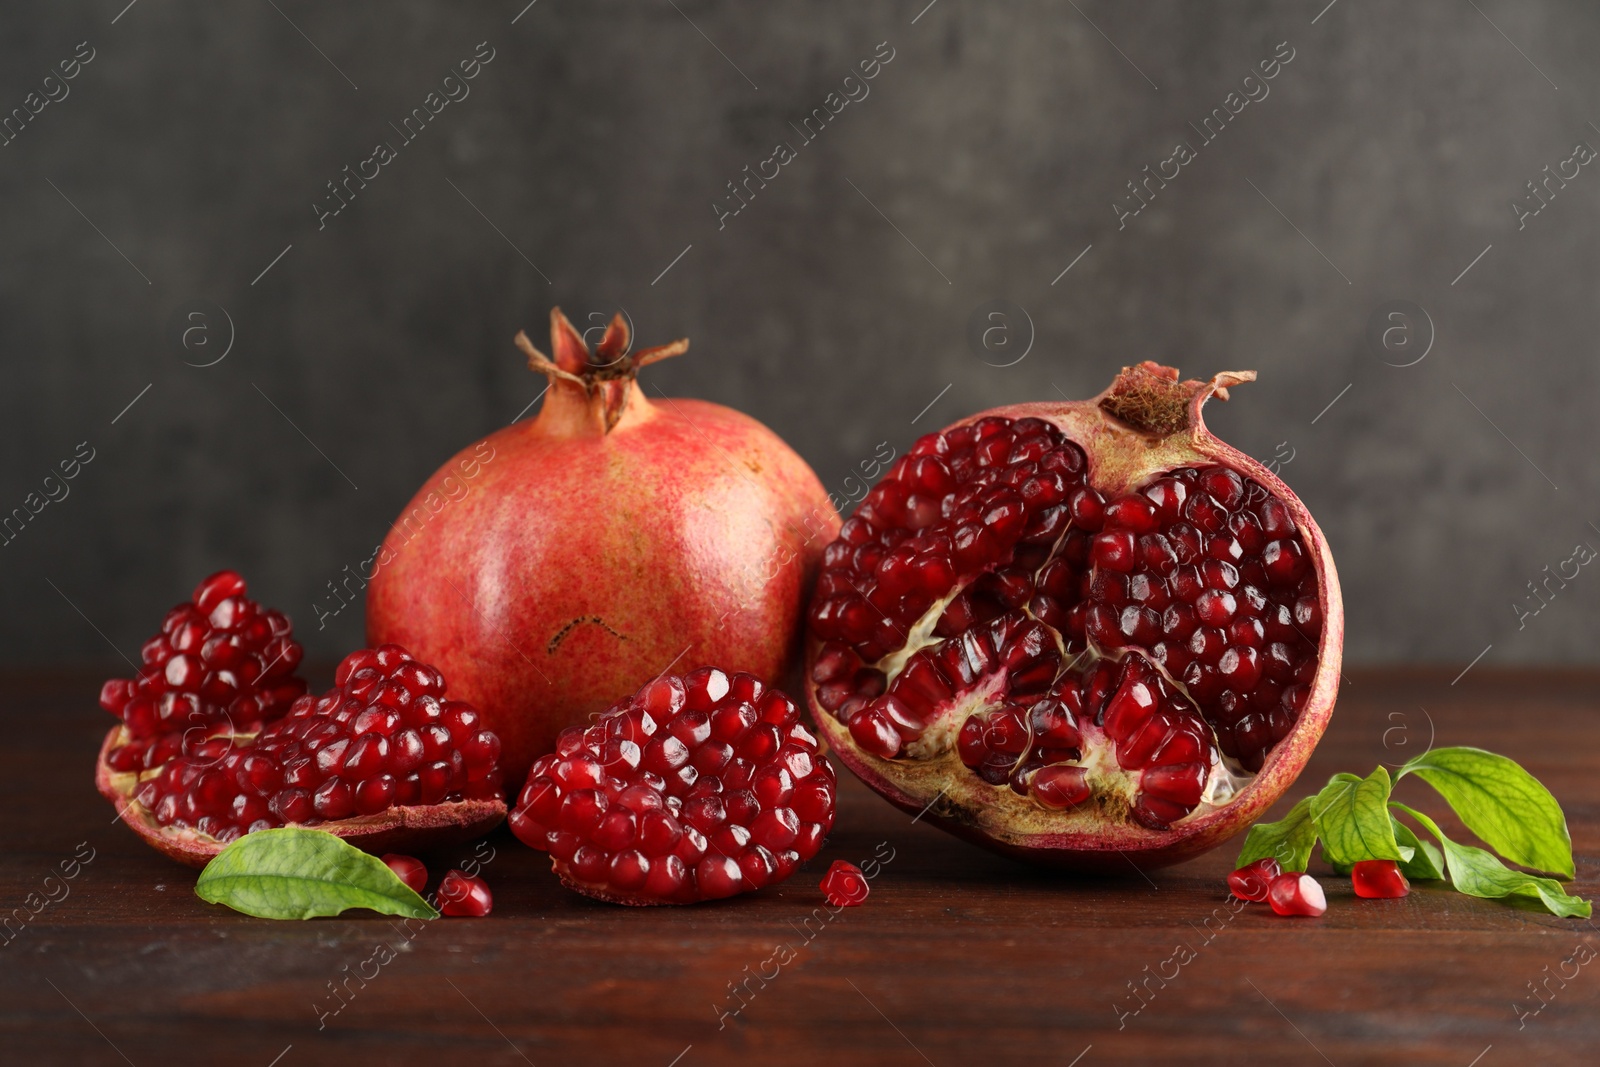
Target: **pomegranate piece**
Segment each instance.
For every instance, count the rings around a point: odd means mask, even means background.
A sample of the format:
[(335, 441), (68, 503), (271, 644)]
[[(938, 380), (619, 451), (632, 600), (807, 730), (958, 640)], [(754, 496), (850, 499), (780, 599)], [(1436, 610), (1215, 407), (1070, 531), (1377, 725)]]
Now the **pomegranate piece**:
[(117, 772), (137, 773), (164, 764), (183, 749), (215, 731), (245, 732), (282, 715), (292, 701), (306, 692), (306, 683), (294, 674), (302, 658), (302, 648), (293, 638), (289, 621), (280, 611), (265, 609), (246, 596), (246, 585), (239, 573), (225, 569), (199, 582), (190, 601), (176, 606), (165, 617), (161, 630), (141, 646), (142, 665), (132, 679), (110, 679), (101, 687), (100, 706), (124, 722), (120, 741), (106, 756)]
[(1267, 902), (1270, 883), (1282, 873), (1278, 860), (1266, 856), (1234, 871), (1227, 876), (1227, 881), (1233, 895), (1240, 899), (1255, 902)]
[(855, 865), (845, 861), (839, 860), (833, 862), (819, 884), (829, 904), (835, 907), (858, 906), (864, 903), (870, 891), (870, 887), (861, 869)]
[(409, 889), (420, 894), (427, 883), (427, 873), (425, 865), (419, 860), (411, 856), (392, 853), (387, 853), (380, 857), (383, 863), (389, 867)]
[[(423, 485), (393, 524), (367, 592), (368, 643), (398, 642), (445, 672), (456, 695), (481, 709), (487, 727), (502, 739), (507, 780), (521, 783), (535, 758), (551, 750), (562, 728), (586, 722), (690, 646), (698, 660), (772, 679), (789, 677), (797, 666), (804, 607), (823, 549), (839, 530), (839, 518), (826, 490), (803, 459), (773, 432), (745, 414), (702, 400), (669, 398), (635, 380), (643, 367), (687, 351), (688, 341), (633, 351), (630, 324), (619, 314), (592, 350), (559, 309), (552, 311), (550, 358), (519, 333), (516, 340), (533, 370), (551, 379), (539, 412), (461, 450)], [(862, 466), (876, 473), (893, 454), (885, 446)]]
[[(123, 820), (161, 851), (192, 866), (202, 866), (229, 842), (248, 832), (288, 825), (319, 827), (371, 852), (398, 847), (424, 848), (479, 836), (500, 822), (505, 812), (498, 739), (481, 725), (477, 711), (463, 702), (446, 699), (444, 677), (397, 645), (353, 652), (338, 667), (335, 687), (320, 697), (298, 695), (286, 709), (247, 688), (230, 697), (230, 709), (252, 701), (255, 720), (242, 724), (202, 703), (195, 725), (173, 722), (144, 737), (128, 719), (106, 737), (97, 771), (97, 786), (117, 807)], [(142, 743), (142, 767), (125, 770), (119, 752)], [(213, 608), (211, 619), (242, 595), (242, 582)], [(203, 605), (212, 578), (197, 593), (197, 605)]]
[(731, 896), (782, 881), (819, 851), (835, 817), (836, 776), (790, 698), (749, 675), (705, 666), (684, 676), (661, 676), (604, 712), (593, 726), (569, 728), (560, 735), (555, 751), (536, 760), (508, 823), (515, 835), (530, 846), (551, 852), (553, 868), (568, 887), (597, 899), (629, 905), (680, 904)]
[(1377, 859), (1355, 862), (1351, 872), (1353, 888), (1358, 897), (1374, 899), (1407, 897), (1410, 887), (1408, 881), (1394, 860)]
[(1269, 883), (1267, 901), (1277, 915), (1314, 917), (1322, 915), (1326, 910), (1326, 898), (1322, 888), (1315, 878), (1305, 873), (1289, 872), (1278, 875)]
[(807, 697), (814, 719), (843, 762), (881, 795), (961, 835), (1014, 856), (1063, 865), (1118, 870), (1177, 862), (1214, 846), (1253, 822), (1298, 775), (1333, 710), (1342, 643), (1342, 608), (1332, 559), (1312, 517), (1274, 473), (1213, 437), (1200, 419), (1203, 402), (1255, 377), (1251, 371), (1180, 383), (1176, 370), (1147, 363), (1125, 370), (1105, 393), (1089, 401), (1027, 404), (985, 412), (918, 440), (872, 489), (827, 548), (809, 611)]
[(456, 916), (481, 917), (489, 914), (493, 905), (492, 895), (486, 883), (480, 878), (469, 876), (457, 869), (452, 869), (442, 879), (437, 893), (438, 909), (443, 915)]

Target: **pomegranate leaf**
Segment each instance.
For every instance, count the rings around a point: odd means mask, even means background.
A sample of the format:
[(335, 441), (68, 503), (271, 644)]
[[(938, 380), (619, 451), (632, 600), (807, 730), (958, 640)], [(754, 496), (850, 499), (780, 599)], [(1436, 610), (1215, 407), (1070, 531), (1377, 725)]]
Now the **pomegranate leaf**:
[(1391, 813), (1390, 819), (1397, 843), (1403, 852), (1410, 847), (1413, 857), (1400, 863), (1401, 872), (1411, 879), (1442, 880), (1446, 877), (1444, 870), (1445, 861), (1439, 849), (1430, 842), (1420, 839), (1409, 827), (1395, 819)]
[(1366, 780), (1347, 773), (1336, 774), (1324, 789), (1311, 799), (1311, 811), (1316, 830), (1321, 839), (1324, 857), (1337, 869), (1350, 867), (1357, 862), (1371, 859), (1412, 860), (1411, 849), (1402, 850), (1396, 839), (1387, 806), (1392, 785), (1387, 769), (1379, 765)]
[(410, 918), (436, 918), (439, 914), (378, 858), (361, 851), (334, 835), (322, 830), (288, 827), (264, 830), (242, 836), (213, 858), (201, 873), (194, 890), (200, 898), (259, 918), (300, 919), (336, 915), (355, 907)]
[(1406, 762), (1396, 774), (1397, 778), (1413, 772), (1440, 793), (1470, 831), (1511, 862), (1571, 879), (1576, 875), (1569, 832), (1561, 807), (1545, 786), (1512, 759), (1469, 746), (1433, 749)]
[(1393, 807), (1414, 819), (1440, 842), (1452, 882), (1459, 892), (1482, 898), (1537, 897), (1552, 914), (1565, 917), (1590, 917), (1592, 910), (1590, 902), (1565, 893), (1556, 880), (1510, 869), (1497, 857), (1488, 851), (1449, 840), (1429, 817), (1398, 802), (1393, 802)]
[(1268, 857), (1276, 859), (1284, 872), (1302, 872), (1306, 870), (1312, 850), (1317, 840), (1317, 833), (1311, 817), (1311, 798), (1304, 798), (1295, 804), (1284, 819), (1274, 823), (1257, 823), (1249, 828), (1245, 842), (1235, 866), (1242, 867), (1257, 860)]

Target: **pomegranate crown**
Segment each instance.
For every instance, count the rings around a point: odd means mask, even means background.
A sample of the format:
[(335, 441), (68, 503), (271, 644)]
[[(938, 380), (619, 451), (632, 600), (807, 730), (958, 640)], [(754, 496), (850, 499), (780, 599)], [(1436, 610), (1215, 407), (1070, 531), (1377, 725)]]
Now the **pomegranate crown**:
[(1124, 367), (1113, 383), (1098, 400), (1099, 408), (1143, 432), (1164, 436), (1189, 429), (1198, 422), (1198, 407), (1210, 396), (1222, 401), (1229, 400), (1229, 387), (1255, 381), (1255, 371), (1224, 371), (1207, 381), (1181, 380), (1179, 370), (1146, 360), (1132, 367)]
[(551, 346), (555, 358), (547, 357), (535, 347), (524, 331), (519, 331), (513, 341), (527, 355), (529, 368), (550, 378), (552, 388), (581, 389), (590, 407), (601, 415), (606, 433), (615, 427), (634, 398), (636, 376), (640, 368), (686, 352), (689, 345), (687, 338), (632, 353), (631, 329), (627, 320), (620, 312), (615, 315), (592, 352), (583, 337), (557, 306), (551, 310)]

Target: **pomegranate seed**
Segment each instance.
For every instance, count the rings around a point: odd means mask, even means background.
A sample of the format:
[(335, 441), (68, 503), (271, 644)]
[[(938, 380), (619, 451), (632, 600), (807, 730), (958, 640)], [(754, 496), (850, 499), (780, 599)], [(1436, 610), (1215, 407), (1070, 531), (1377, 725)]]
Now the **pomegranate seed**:
[(427, 879), (427, 872), (423, 863), (414, 857), (399, 854), (389, 853), (381, 857), (382, 862), (389, 866), (407, 887), (420, 894), (424, 889)]
[(855, 865), (842, 860), (835, 860), (822, 878), (820, 885), (829, 904), (835, 907), (858, 906), (864, 903), (870, 891), (870, 886), (861, 869)]
[(438, 909), (443, 915), (481, 917), (489, 914), (493, 905), (492, 895), (486, 883), (480, 878), (469, 876), (459, 870), (453, 869), (442, 878), (437, 894)]
[(1234, 871), (1227, 876), (1227, 881), (1233, 895), (1240, 899), (1255, 902), (1265, 902), (1268, 898), (1268, 892), (1271, 882), (1279, 876), (1282, 872), (1278, 861), (1270, 856), (1257, 860)]
[(1379, 859), (1359, 861), (1352, 868), (1352, 885), (1357, 896), (1372, 899), (1405, 897), (1409, 892), (1410, 884), (1394, 860)]
[(1324, 892), (1319, 883), (1307, 873), (1287, 872), (1272, 879), (1268, 887), (1268, 901), (1276, 915), (1319, 917), (1326, 911), (1326, 900)]

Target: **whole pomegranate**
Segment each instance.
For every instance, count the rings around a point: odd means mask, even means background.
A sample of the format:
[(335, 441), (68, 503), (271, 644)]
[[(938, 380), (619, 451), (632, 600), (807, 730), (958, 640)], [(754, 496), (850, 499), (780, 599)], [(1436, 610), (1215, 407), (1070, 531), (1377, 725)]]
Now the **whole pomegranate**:
[(638, 368), (687, 351), (687, 340), (631, 353), (629, 325), (616, 315), (593, 353), (558, 308), (551, 315), (553, 360), (539, 353), (521, 332), (516, 339), (533, 368), (550, 379), (538, 417), (511, 425), (464, 450), (435, 473), (398, 518), (380, 551), (367, 594), (367, 631), (372, 644), (401, 643), (448, 675), (453, 693), (475, 705), (504, 744), (502, 763), (511, 781), (520, 781), (536, 757), (553, 749), (558, 733), (679, 663), (714, 662), (779, 683), (799, 658), (803, 609), (823, 547), (836, 535), (840, 520), (815, 474), (779, 437), (747, 415), (709, 402), (647, 396), (635, 380)]
[(810, 613), (808, 703), (839, 758), (882, 796), (963, 836), (1013, 856), (1064, 866), (1115, 870), (1175, 863), (1215, 846), (1257, 818), (1294, 781), (1324, 729), (1336, 699), (1343, 631), (1342, 603), (1331, 554), (1305, 507), (1271, 471), (1208, 433), (1200, 416), (1203, 402), (1255, 377), (1253, 372), (1221, 373), (1208, 382), (1179, 381), (1178, 371), (1149, 362), (1123, 370), (1107, 391), (1089, 401), (1033, 403), (987, 411), (920, 439), (871, 491), (826, 551)]

